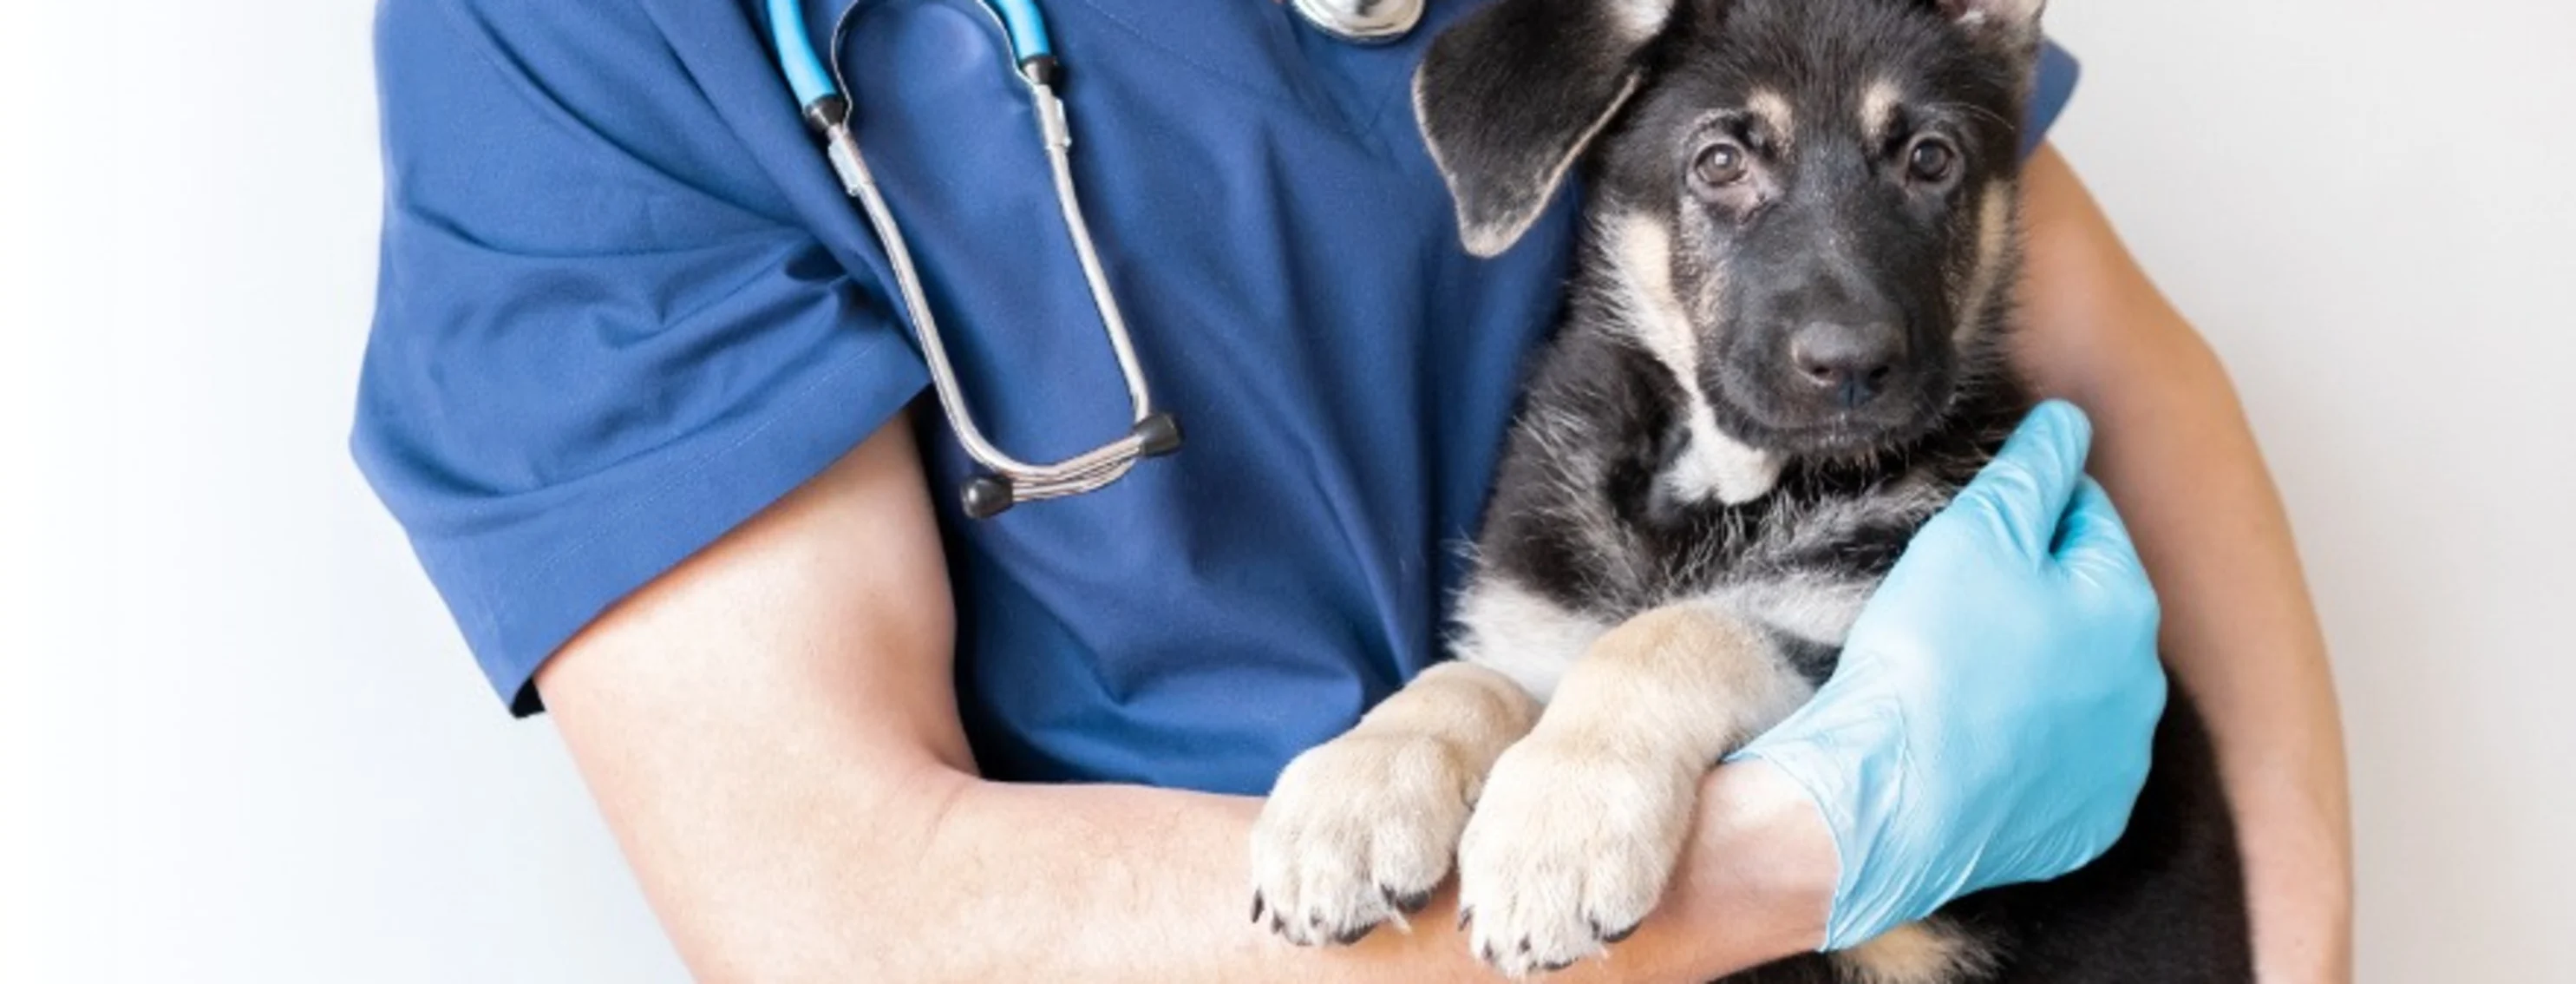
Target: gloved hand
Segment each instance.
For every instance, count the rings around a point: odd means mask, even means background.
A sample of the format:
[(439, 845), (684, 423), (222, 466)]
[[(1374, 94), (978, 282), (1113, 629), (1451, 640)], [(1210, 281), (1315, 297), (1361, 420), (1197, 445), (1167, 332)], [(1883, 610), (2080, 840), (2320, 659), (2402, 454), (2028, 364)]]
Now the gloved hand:
[(2152, 735), (2167, 694), (2156, 646), (2159, 606), (2124, 526), (2100, 487), (2081, 473), (2092, 429), (2073, 406), (2053, 401), (2033, 411), (1986, 470), (1921, 530), (1853, 626), (1836, 673), (1807, 705), (1734, 757), (1769, 762), (1807, 791), (1834, 836), (1841, 865), (1823, 949), (1849, 948), (1980, 888), (2059, 877), (2099, 856), (2123, 831), (2149, 768)]

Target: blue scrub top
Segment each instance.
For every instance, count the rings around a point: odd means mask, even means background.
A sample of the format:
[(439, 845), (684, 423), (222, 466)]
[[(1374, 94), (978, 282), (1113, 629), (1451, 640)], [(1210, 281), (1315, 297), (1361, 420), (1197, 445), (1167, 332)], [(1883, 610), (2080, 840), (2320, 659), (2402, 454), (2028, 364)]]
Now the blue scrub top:
[[(1427, 40), (1476, 0), (1432, 0), (1426, 22), (1401, 44), (1361, 48), (1334, 41), (1267, 0), (1056, 0), (1045, 5), (1068, 76), (1078, 187), (1158, 400), (1183, 421), (1188, 445), (1099, 493), (969, 522), (951, 494), (969, 467), (937, 412), (916, 413), (955, 579), (959, 704), (984, 774), (1004, 780), (1113, 781), (1257, 794), (1293, 754), (1331, 736), (1433, 659), (1527, 356), (1551, 324), (1570, 247), (1569, 194), (1505, 257), (1478, 262), (1457, 246), (1450, 203), (1410, 117), (1409, 76)], [(835, 461), (926, 389), (923, 362), (898, 317), (884, 256), (811, 143), (764, 39), (758, 1), (386, 0), (377, 23), (388, 185), (380, 293), (352, 441), (361, 468), (404, 527), (487, 677), (518, 713), (535, 713), (534, 669), (592, 618)], [(998, 31), (972, 0), (883, 0), (862, 13), (844, 47), (862, 141), (908, 234), (979, 418), (1001, 446), (1028, 460), (1053, 460), (1123, 431), (1127, 404), (1055, 206), (1027, 102)], [(2043, 129), (2072, 90), (2073, 63), (2052, 48), (2034, 108)], [(827, 39), (844, 0), (809, 0), (811, 30)]]

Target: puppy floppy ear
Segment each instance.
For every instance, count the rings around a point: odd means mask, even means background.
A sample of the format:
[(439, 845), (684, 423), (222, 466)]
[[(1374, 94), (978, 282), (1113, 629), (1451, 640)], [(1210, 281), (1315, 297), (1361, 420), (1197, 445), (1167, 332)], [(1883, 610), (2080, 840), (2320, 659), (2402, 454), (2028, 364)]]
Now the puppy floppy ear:
[(1428, 147), (1454, 199), (1463, 244), (1474, 255), (1491, 258), (1513, 245), (1544, 210), (1571, 165), (1632, 94), (1642, 73), (1641, 57), (1671, 15), (1674, 0), (1497, 0), (1446, 30), (1434, 41), (1414, 79), (1414, 105)]

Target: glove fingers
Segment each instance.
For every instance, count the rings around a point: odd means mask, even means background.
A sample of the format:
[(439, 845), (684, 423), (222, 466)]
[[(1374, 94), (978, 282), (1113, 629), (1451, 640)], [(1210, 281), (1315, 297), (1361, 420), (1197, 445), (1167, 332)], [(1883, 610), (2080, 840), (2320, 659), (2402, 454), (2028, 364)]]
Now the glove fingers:
[(2145, 582), (2145, 573), (2129, 530), (2099, 482), (2084, 476), (2074, 491), (2057, 533), (2054, 553), (2063, 569), (2080, 582), (2096, 588), (2115, 587), (2131, 591)]
[(2021, 423), (1994, 460), (1964, 489), (1952, 507), (1953, 513), (1981, 518), (2004, 541), (2030, 560), (2049, 555), (2068, 503), (2075, 493), (2091, 440), (2091, 425), (2080, 409), (2061, 400), (2042, 403)]
[[(2153, 680), (2121, 691), (2150, 726), (2163, 710), (2167, 683), (2155, 658), (2155, 638), (2161, 617), (2160, 604), (2125, 525), (2102, 486), (2088, 477), (2084, 479), (2070, 506), (2060, 537), (2058, 561), (2072, 587), (2088, 596), (2099, 612), (2124, 616), (2133, 626), (2134, 669)], [(2141, 760), (2135, 779), (2143, 782), (2145, 764)]]

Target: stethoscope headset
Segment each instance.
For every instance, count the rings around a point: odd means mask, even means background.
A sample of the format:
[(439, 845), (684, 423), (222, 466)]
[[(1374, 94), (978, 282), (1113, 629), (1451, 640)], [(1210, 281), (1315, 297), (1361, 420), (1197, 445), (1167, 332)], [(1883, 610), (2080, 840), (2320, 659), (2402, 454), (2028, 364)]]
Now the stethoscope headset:
[[(1097, 313), (1127, 387), (1132, 421), (1126, 434), (1086, 452), (1049, 464), (1026, 463), (1000, 450), (981, 429), (968, 406), (902, 231), (880, 192), (854, 134), (839, 51), (856, 12), (872, 0), (856, 0), (838, 17), (829, 63), (818, 55), (805, 26), (799, 0), (767, 0), (767, 18), (783, 72), (843, 189), (864, 211), (895, 275), (904, 317), (913, 326), (943, 413), (963, 448), (983, 471), (965, 481), (960, 495), (965, 514), (975, 519), (991, 518), (1021, 503), (1079, 495), (1101, 489), (1127, 474), (1140, 460), (1171, 454), (1183, 443), (1179, 422), (1168, 412), (1156, 410), (1121, 311), (1096, 254), (1070, 170), (1071, 135), (1063, 102), (1056, 93), (1065, 76), (1064, 63), (1054, 53), (1036, 0), (983, 0), (981, 5), (1007, 36), (1019, 76), (1030, 92), (1039, 135), (1050, 163), (1055, 195)], [(1366, 16), (1335, 12), (1315, 0), (1292, 0), (1293, 9), (1319, 28), (1346, 40), (1368, 44), (1400, 38), (1419, 19), (1422, 0), (1382, 0)]]

